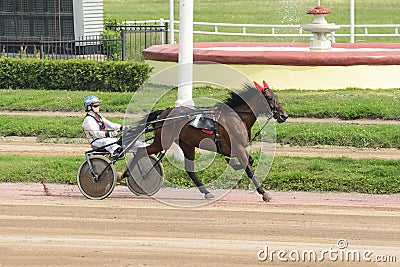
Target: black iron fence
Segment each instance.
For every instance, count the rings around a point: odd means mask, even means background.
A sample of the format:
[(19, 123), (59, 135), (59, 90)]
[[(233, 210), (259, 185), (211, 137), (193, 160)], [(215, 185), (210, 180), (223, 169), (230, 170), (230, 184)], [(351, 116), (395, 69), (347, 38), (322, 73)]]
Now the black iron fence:
[(109, 26), (101, 36), (91, 36), (84, 39), (74, 40), (70, 38), (47, 38), (43, 37), (37, 38), (26, 38), (22, 39), (6, 37), (0, 37), (0, 56), (5, 57), (31, 58), (52, 59), (66, 59), (79, 58), (97, 60), (102, 60), (143, 61), (142, 52), (145, 49), (153, 45), (163, 44), (167, 42), (168, 38), (168, 24), (160, 25), (138, 24), (139, 25), (119, 26)]
[(138, 24), (119, 26), (110, 26), (106, 28), (112, 32), (116, 32), (120, 33), (121, 47), (121, 59), (131, 61), (143, 61), (142, 51), (150, 46), (155, 45), (164, 44), (168, 42), (168, 23), (160, 25), (151, 24), (145, 23), (147, 24)]

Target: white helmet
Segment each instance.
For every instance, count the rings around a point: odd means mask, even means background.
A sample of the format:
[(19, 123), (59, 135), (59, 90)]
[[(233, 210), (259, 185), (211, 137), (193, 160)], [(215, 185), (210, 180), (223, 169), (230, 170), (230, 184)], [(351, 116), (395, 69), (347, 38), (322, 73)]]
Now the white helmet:
[(100, 101), (97, 97), (92, 95), (93, 96), (88, 96), (84, 99), (83, 104), (86, 112), (87, 110), (88, 112), (88, 107), (92, 104), (97, 102), (101, 102)]

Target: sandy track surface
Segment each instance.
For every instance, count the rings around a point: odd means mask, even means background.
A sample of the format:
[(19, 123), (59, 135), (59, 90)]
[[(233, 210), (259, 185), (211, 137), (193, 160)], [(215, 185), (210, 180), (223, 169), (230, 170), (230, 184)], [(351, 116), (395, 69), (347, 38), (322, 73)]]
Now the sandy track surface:
[[(0, 266), (245, 266), (398, 266), (400, 259), (400, 195), (327, 194), (270, 192), (273, 198), (269, 204), (262, 202), (257, 194), (244, 191), (233, 191), (220, 200), (198, 208), (176, 208), (147, 197), (135, 197), (124, 187), (118, 186), (109, 198), (101, 201), (86, 200), (75, 186), (46, 184), (47, 196), (42, 184), (0, 184)], [(179, 198), (183, 195), (165, 192), (160, 198)], [(306, 260), (294, 260), (297, 256), (305, 254)], [(308, 255), (316, 254), (316, 263), (313, 256), (308, 261)], [(287, 252), (278, 258), (278, 251)], [(265, 258), (266, 249), (268, 257), (265, 262), (259, 260)]]

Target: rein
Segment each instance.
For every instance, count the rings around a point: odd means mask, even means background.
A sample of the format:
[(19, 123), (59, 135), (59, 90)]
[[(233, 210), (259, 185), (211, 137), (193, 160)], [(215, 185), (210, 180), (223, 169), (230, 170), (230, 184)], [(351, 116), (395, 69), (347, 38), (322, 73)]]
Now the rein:
[[(277, 108), (276, 99), (274, 96), (273, 101), (274, 101), (273, 110), (270, 105), (270, 110), (269, 114), (266, 112), (261, 113), (259, 114), (264, 114), (268, 116), (267, 120), (264, 124), (254, 135), (249, 142), (250, 145), (260, 134), (263, 129), (267, 126), (270, 121), (274, 116), (277, 113), (276, 106)], [(249, 111), (234, 111), (237, 113), (250, 113), (254, 114), (253, 112)]]
[(258, 136), (259, 136), (261, 132), (268, 124), (273, 116), (272, 114), (270, 115), (269, 116), (267, 120), (261, 128), (255, 133), (253, 137), (249, 142), (250, 145)]

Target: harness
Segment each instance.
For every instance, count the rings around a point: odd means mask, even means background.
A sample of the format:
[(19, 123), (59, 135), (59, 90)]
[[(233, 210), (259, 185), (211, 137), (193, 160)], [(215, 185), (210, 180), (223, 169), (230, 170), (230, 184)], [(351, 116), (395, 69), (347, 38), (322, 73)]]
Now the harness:
[[(106, 126), (101, 115), (96, 113), (94, 117), (92, 114), (88, 113), (87, 113), (85, 117), (85, 118), (88, 117), (88, 116), (94, 118), (97, 123), (99, 127), (100, 132), (101, 131), (104, 131), (106, 127)], [(100, 138), (93, 138), (93, 140), (89, 143), (91, 144)]]
[(219, 111), (217, 107), (214, 107), (211, 111), (212, 117), (213, 115), (214, 126), (213, 131), (215, 136), (215, 140), (214, 141), (216, 145), (217, 152), (221, 154), (221, 147), (220, 140), (220, 136), (218, 132), (218, 126), (219, 122), (218, 121), (221, 115), (222, 111), (220, 109)]
[(95, 116), (94, 116), (89, 113), (87, 113), (85, 117), (89, 116), (95, 119), (95, 120), (99, 126), (99, 130), (104, 131), (106, 127), (104, 122), (102, 116), (96, 113)]
[(215, 107), (208, 112), (204, 112), (194, 115), (194, 119), (191, 120), (188, 124), (196, 128), (201, 129), (201, 131), (205, 133), (210, 135), (213, 134), (215, 135), (214, 143), (216, 144), (216, 148), (218, 153), (221, 153), (221, 151), (220, 136), (218, 130), (219, 121), (222, 111), (220, 110), (216, 107)]

